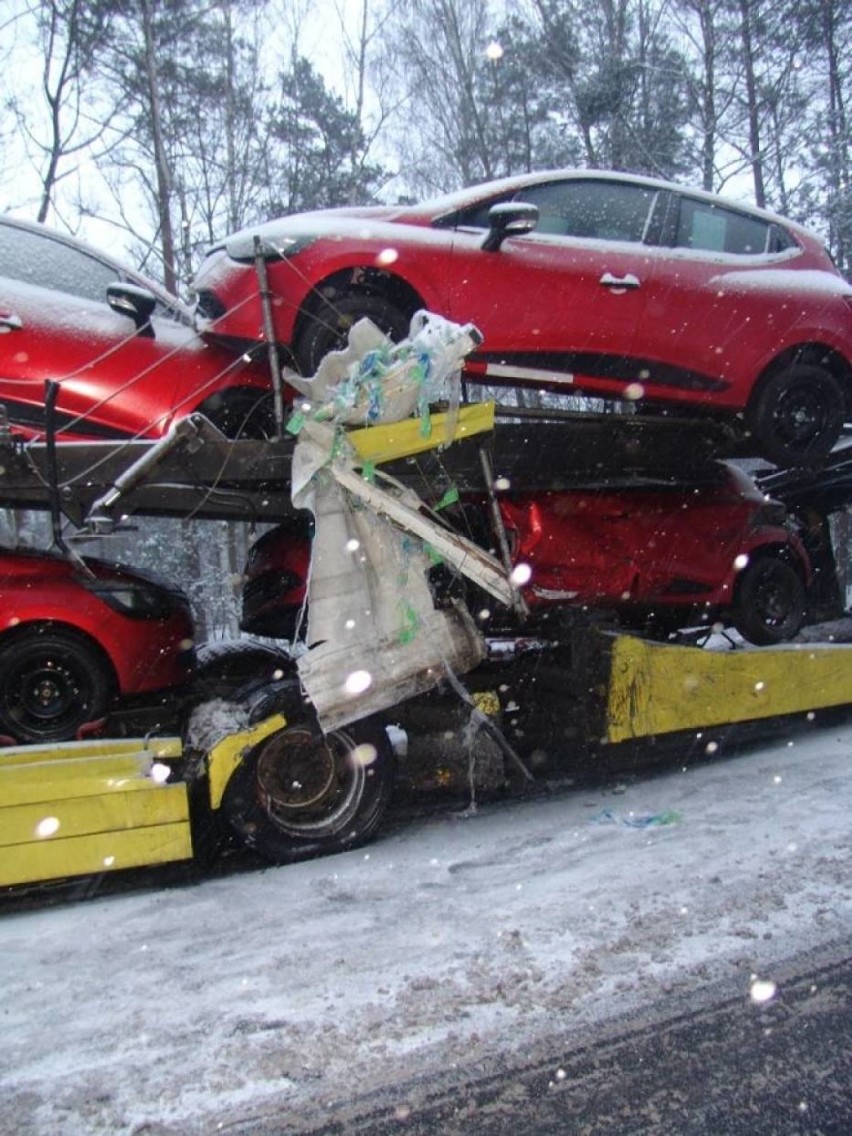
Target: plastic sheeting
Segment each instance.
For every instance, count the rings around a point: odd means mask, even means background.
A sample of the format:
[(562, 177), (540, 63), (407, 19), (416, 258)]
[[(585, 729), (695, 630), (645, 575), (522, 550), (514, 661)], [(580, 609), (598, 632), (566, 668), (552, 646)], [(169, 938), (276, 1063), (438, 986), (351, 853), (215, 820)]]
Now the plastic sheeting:
[[(292, 474), (292, 498), (295, 506), (312, 510), (316, 520), (308, 588), (308, 625), (305, 650), (297, 661), (301, 680), (324, 730), (333, 729), (392, 706), (439, 683), (449, 668), (463, 674), (484, 657), (485, 644), (468, 612), (462, 606), (436, 610), (426, 575), (434, 560), (426, 543), (341, 486), (334, 471), (351, 473), (358, 463), (345, 435), (344, 425), (390, 423), (417, 413), (424, 433), (431, 429), (429, 405), (440, 397), (457, 408), (461, 360), (481, 339), (473, 326), (462, 327), (424, 312), (413, 317), (410, 338), (395, 346), (367, 319), (352, 327), (347, 348), (326, 356), (314, 379), (297, 381), (305, 400), (295, 411), (289, 427), (296, 435)], [(413, 493), (394, 488), (378, 492), (391, 501), (417, 509), (422, 503)], [(495, 575), (503, 570), (493, 561)]]

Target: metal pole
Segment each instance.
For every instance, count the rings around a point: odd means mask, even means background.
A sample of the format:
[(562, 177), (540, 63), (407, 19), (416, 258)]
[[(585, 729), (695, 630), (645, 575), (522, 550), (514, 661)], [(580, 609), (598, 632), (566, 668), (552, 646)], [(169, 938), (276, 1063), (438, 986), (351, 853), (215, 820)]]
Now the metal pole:
[[(492, 525), (498, 544), (501, 560), (507, 579), (511, 582), (513, 569), (508, 540), (503, 520), (496, 497), (493, 474), (489, 457), (484, 445), (480, 442), (479, 455), (489, 503)], [(512, 604), (513, 609), (520, 618), (524, 618), (529, 614), (525, 601), (516, 587), (511, 584), (513, 593)]]
[(59, 383), (53, 380), (45, 380), (46, 468), (48, 484), (50, 513), (53, 542), (65, 555), (69, 551), (62, 535), (61, 516), (61, 507), (58, 483), (58, 470), (56, 446), (56, 416), (55, 409), (60, 389)]
[(275, 336), (267, 269), (260, 236), (255, 235), (253, 239), (255, 268), (258, 279), (263, 321), (264, 336), (267, 342), (267, 353), (272, 380), (274, 404), (274, 416), (276, 436), (280, 438), (283, 433), (284, 418), (283, 401), (283, 388), (279, 356)]

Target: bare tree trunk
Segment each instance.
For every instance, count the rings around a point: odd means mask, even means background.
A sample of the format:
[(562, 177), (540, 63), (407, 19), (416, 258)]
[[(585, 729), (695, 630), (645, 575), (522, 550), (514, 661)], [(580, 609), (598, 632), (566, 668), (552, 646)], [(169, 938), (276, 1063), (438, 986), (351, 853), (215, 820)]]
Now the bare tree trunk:
[(72, 55), (75, 51), (77, 5), (76, 0), (68, 12), (65, 51), (60, 63), (59, 74), (52, 84), (51, 75), (54, 53), (59, 33), (59, 13), (55, 4), (45, 5), (47, 23), (46, 27), (47, 41), (42, 76), (42, 87), (49, 110), (50, 126), (50, 141), (47, 148), (47, 167), (42, 177), (42, 194), (37, 219), (41, 224), (46, 220), (51, 206), (54, 187), (57, 180), (59, 162), (63, 151), (61, 124), (61, 111), (64, 92), (68, 81)]
[(154, 0), (140, 0), (145, 53), (144, 60), (146, 85), (149, 101), (150, 120), (154, 153), (157, 199), (156, 203), (160, 241), (163, 259), (164, 281), (167, 289), (173, 292), (178, 290), (177, 258), (171, 212), (173, 186), (164, 137), (160, 87), (156, 56), (156, 44), (154, 30)]
[[(852, 231), (850, 231), (852, 204), (849, 199), (852, 194), (852, 172), (850, 168), (850, 152), (849, 127), (844, 100), (843, 84), (844, 74), (837, 37), (839, 16), (836, 0), (821, 0), (822, 32), (828, 64), (828, 107), (829, 203), (829, 217), (830, 239), (837, 264), (848, 274), (852, 268)], [(845, 204), (846, 216), (842, 215)]]
[(746, 78), (747, 109), (749, 144), (749, 160), (752, 172), (756, 204), (760, 207), (765, 207), (766, 201), (761, 140), (759, 111), (753, 40), (753, 29), (752, 16), (755, 0), (740, 0), (741, 27), (745, 80)]
[(703, 80), (701, 167), (702, 173), (702, 187), (710, 193), (715, 187), (715, 157), (717, 130), (716, 91), (716, 32), (711, 4), (704, 0), (699, 0), (698, 13), (703, 45)]

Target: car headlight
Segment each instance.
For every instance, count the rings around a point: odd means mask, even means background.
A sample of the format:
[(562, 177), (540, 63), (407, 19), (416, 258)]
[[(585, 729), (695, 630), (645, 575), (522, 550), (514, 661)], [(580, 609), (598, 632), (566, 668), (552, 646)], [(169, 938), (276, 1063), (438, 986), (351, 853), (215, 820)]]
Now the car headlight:
[[(291, 235), (281, 234), (258, 234), (261, 238), (261, 249), (265, 260), (270, 262), (289, 258), (297, 254), (318, 239), (318, 235), (314, 233)], [(225, 242), (225, 250), (232, 260), (243, 263), (253, 263), (255, 258), (254, 236), (250, 231), (246, 231)]]
[(147, 582), (126, 580), (107, 581), (98, 580), (87, 583), (90, 591), (115, 611), (131, 618), (153, 620), (165, 618), (181, 610), (188, 610), (188, 604), (183, 594), (159, 588)]

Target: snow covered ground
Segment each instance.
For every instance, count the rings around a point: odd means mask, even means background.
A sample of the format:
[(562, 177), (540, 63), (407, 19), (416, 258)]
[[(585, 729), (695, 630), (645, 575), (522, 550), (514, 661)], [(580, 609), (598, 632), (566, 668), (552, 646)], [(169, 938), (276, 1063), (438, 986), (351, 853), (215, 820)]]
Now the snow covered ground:
[[(0, 1041), (0, 1134), (56, 1136), (238, 1132), (245, 1120), (276, 1114), (283, 1132), (298, 1132), (364, 1094), (383, 1088), (405, 1117), (415, 1077), (527, 1047), (542, 1036), (568, 1035), (661, 998), (734, 977), (745, 999), (771, 997), (780, 961), (803, 949), (848, 939), (851, 925), (849, 776), (852, 724), (801, 734), (733, 757), (637, 780), (562, 791), (548, 798), (483, 805), (469, 818), (449, 811), (394, 826), (367, 849), (308, 863), (33, 910), (0, 910), (0, 978), (3, 990)], [(649, 816), (670, 822), (641, 826)]]

